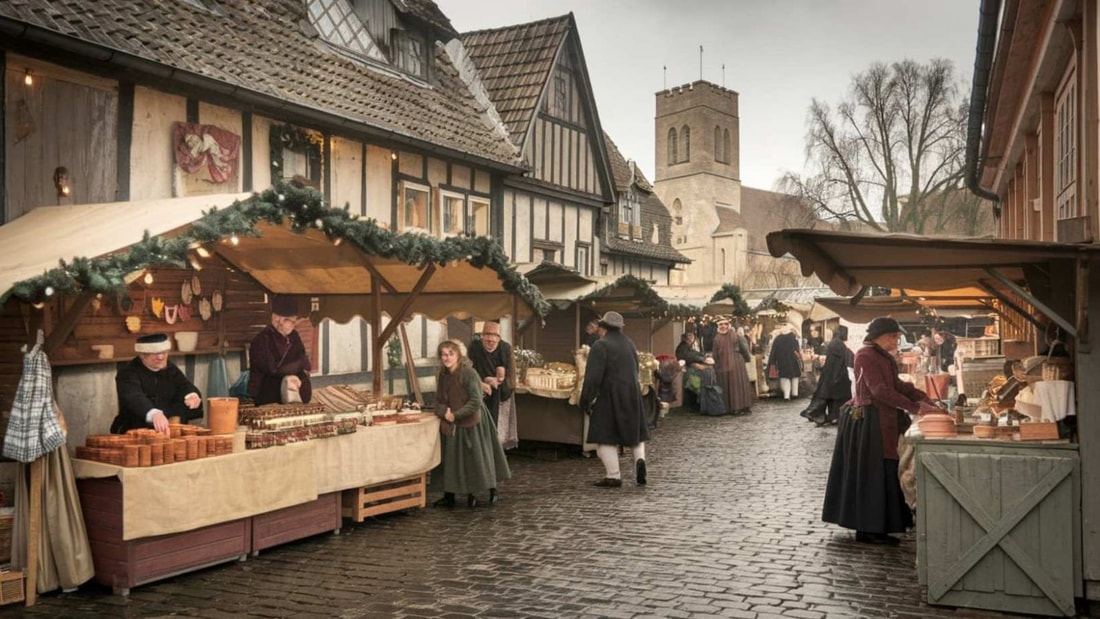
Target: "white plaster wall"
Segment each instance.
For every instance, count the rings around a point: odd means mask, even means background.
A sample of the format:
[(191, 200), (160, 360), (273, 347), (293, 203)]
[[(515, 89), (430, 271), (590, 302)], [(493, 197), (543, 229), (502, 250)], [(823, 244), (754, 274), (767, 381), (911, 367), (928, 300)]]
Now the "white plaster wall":
[(164, 198), (172, 197), (172, 182), (174, 170), (174, 159), (172, 143), (173, 123), (186, 121), (186, 98), (138, 86), (134, 94), (134, 122), (132, 128), (132, 141), (130, 157), (130, 195), (133, 200)]
[(270, 141), (271, 126), (275, 123), (270, 119), (259, 116), (252, 116), (252, 168), (253, 190), (258, 192), (266, 190), (272, 186)]
[(320, 355), (327, 354), (328, 364), (328, 374), (338, 374), (356, 372), (360, 371), (362, 350), (360, 346), (363, 321), (357, 317), (347, 323), (343, 324), (327, 319), (324, 322), (328, 329), (328, 338), (322, 338)]
[(368, 145), (367, 150), (367, 204), (366, 215), (384, 224), (390, 229), (394, 229), (392, 218), (393, 193), (392, 180), (392, 155), (389, 149), (376, 146)]
[(332, 173), (331, 190), (331, 205), (341, 209), (350, 204), (350, 213), (363, 214), (362, 201), (362, 178), (363, 174), (362, 143), (335, 137), (332, 140), (332, 156), (331, 169)]

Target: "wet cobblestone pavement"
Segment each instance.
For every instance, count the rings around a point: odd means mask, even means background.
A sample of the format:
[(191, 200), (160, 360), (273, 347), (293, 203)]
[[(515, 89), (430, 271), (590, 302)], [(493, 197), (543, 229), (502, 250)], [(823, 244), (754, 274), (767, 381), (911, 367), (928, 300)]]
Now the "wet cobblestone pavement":
[(114, 596), (107, 589), (89, 583), (74, 593), (47, 593), (33, 608), (3, 607), (0, 614), (15, 617), (242, 617), (603, 617), (629, 619), (652, 617), (817, 618), (832, 617), (997, 617), (1009, 615), (926, 606), (916, 580), (914, 535), (906, 535), (898, 548), (855, 543), (851, 532), (821, 522), (819, 515), (835, 428), (817, 429), (796, 415), (805, 402), (760, 401), (751, 416), (710, 418), (679, 410), (669, 414), (648, 445), (649, 485), (636, 487), (627, 457), (623, 459), (624, 486), (615, 490), (590, 486), (603, 475), (599, 460), (565, 452), (558, 461), (538, 460), (529, 453), (510, 454), (514, 477), (501, 487), (502, 501), (494, 508), (423, 509), (345, 525), (338, 535), (323, 535), (268, 550), (255, 557), (135, 588), (129, 598)]

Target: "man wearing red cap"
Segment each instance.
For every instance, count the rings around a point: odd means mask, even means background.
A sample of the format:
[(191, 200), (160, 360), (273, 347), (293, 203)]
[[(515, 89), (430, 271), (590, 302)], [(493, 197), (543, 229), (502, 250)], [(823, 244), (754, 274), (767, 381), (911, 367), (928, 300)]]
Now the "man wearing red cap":
[(300, 336), (295, 330), (299, 317), (296, 298), (286, 296), (275, 296), (271, 303), (271, 324), (265, 327), (252, 341), (249, 351), (250, 360), (248, 390), (256, 405), (295, 402), (309, 403), (311, 399), (310, 363)]

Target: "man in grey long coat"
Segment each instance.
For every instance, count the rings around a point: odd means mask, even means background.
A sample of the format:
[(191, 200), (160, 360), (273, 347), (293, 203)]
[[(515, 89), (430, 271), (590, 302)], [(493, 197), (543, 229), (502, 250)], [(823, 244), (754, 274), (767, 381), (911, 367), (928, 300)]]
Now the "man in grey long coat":
[(645, 485), (647, 481), (647, 470), (645, 456), (645, 442), (650, 437), (644, 414), (638, 374), (639, 363), (638, 354), (634, 344), (622, 331), (624, 320), (620, 313), (609, 311), (599, 320), (599, 326), (607, 331), (606, 335), (592, 345), (587, 362), (579, 404), (590, 416), (587, 442), (597, 443), (597, 455), (605, 467), (605, 477), (593, 484), (599, 487), (621, 487), (622, 481), (619, 460), (619, 446), (630, 446), (635, 460), (636, 484)]

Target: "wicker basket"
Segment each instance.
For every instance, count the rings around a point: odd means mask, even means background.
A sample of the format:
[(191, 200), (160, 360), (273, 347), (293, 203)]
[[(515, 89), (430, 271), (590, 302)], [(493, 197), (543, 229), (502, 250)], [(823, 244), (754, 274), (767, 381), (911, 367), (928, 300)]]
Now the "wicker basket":
[(7, 563), (11, 560), (11, 550), (14, 519), (14, 514), (0, 515), (0, 564)]
[(567, 391), (572, 390), (576, 383), (577, 379), (576, 373), (569, 374), (542, 368), (528, 368), (526, 375), (526, 383), (528, 387), (546, 391)]
[(24, 580), (24, 570), (17, 570), (15, 571), (0, 573), (0, 605), (4, 605), (23, 601), (25, 593)]
[(1062, 380), (1067, 381), (1072, 380), (1074, 368), (1072, 360), (1068, 358), (1056, 357), (1051, 357), (1042, 363), (1042, 380), (1047, 381), (1053, 381)]

